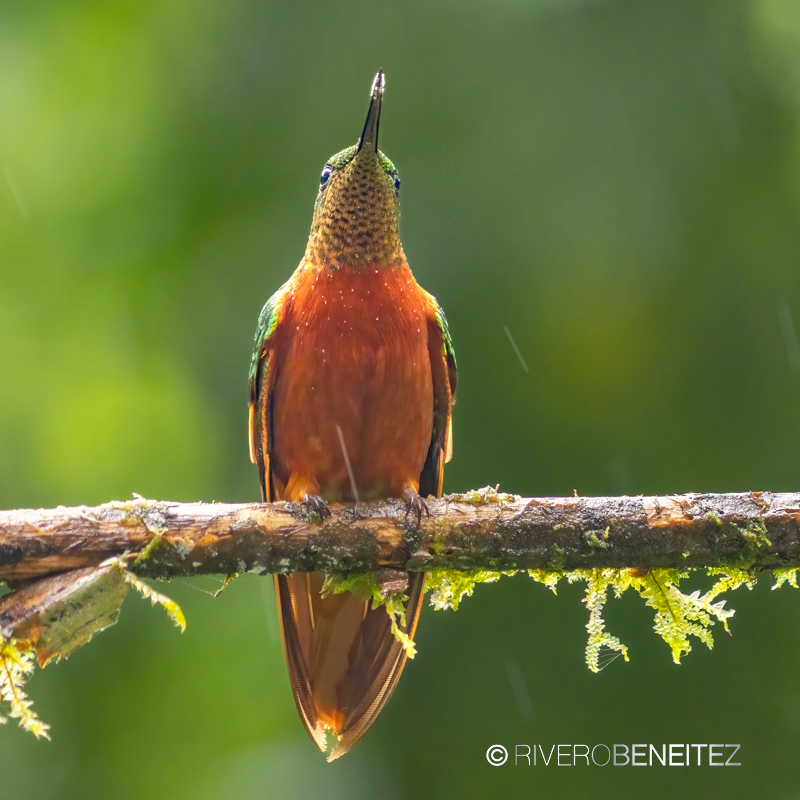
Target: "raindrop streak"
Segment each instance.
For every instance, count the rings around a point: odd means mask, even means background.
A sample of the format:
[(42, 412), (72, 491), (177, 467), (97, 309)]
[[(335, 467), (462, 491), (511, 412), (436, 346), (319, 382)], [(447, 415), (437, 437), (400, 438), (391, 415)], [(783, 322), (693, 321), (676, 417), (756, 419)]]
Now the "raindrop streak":
[(506, 326), (502, 326), (516, 354), (519, 359), (526, 374), (528, 374), (529, 370), (527, 365), (511, 334), (509, 328)]
[(522, 718), (527, 721), (533, 720), (535, 716), (535, 712), (525, 679), (522, 672), (519, 662), (516, 660), (506, 660), (506, 669)]
[(27, 223), (30, 219), (30, 213), (20, 188), (12, 173), (4, 166), (3, 171), (6, 181), (13, 196), (23, 219)]
[(790, 308), (785, 300), (776, 301), (776, 310), (788, 358), (791, 371), (800, 375), (800, 348)]
[(337, 423), (336, 427), (340, 442), (352, 490), (356, 505), (359, 503), (359, 498), (353, 471), (350, 462), (344, 440), (342, 431), (339, 425)]
[(178, 583), (202, 593), (209, 596), (213, 598), (215, 596), (214, 592), (208, 591), (185, 580), (178, 579), (177, 582)]

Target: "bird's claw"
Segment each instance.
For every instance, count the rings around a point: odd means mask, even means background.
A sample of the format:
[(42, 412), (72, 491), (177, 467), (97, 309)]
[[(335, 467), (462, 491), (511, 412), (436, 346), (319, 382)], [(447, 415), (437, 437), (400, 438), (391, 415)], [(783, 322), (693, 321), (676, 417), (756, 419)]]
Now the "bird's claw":
[(307, 513), (311, 514), (315, 512), (319, 515), (320, 519), (324, 519), (327, 517), (331, 517), (331, 512), (323, 498), (317, 495), (311, 494), (306, 494), (303, 501), (306, 507)]
[(406, 502), (406, 519), (412, 511), (417, 517), (417, 524), (420, 524), (423, 511), (426, 516), (430, 517), (430, 511), (427, 505), (421, 496), (415, 490), (407, 489), (402, 492), (402, 497)]

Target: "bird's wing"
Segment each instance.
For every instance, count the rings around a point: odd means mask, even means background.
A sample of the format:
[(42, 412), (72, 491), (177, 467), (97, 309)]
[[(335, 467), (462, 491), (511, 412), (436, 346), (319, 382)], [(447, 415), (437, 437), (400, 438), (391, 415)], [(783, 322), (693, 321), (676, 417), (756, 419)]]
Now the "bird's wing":
[(432, 374), (434, 405), (432, 437), (429, 449), (419, 482), (419, 493), (424, 497), (430, 495), (437, 497), (441, 496), (444, 466), (452, 457), (452, 407), (456, 399), (457, 371), (455, 353), (444, 313), (432, 295), (427, 295), (429, 306), (428, 321), (428, 343)]
[[(276, 595), (283, 644), (293, 693), (303, 723), (312, 740), (324, 751), (326, 747), (325, 728), (320, 722), (312, 696), (311, 679), (307, 666), (314, 619), (313, 604), (319, 601), (319, 591), (312, 592), (310, 586), (311, 575), (307, 573), (297, 573), (286, 576), (274, 575)], [(286, 284), (267, 301), (259, 317), (249, 375), (249, 439), (251, 459), (259, 468), (262, 501), (269, 502), (280, 498), (276, 497), (270, 463), (272, 430), (273, 393), (277, 375), (275, 354), (279, 332), (279, 323), (288, 292)]]
[(286, 294), (284, 286), (267, 301), (261, 312), (255, 336), (255, 344), (249, 374), (249, 444), (251, 461), (258, 466), (262, 493), (262, 501), (268, 502), (273, 499), (272, 484), (269, 465), (269, 454), (272, 435), (271, 427), (272, 419), (272, 392), (274, 385), (274, 365), (270, 357), (274, 349), (275, 335)]

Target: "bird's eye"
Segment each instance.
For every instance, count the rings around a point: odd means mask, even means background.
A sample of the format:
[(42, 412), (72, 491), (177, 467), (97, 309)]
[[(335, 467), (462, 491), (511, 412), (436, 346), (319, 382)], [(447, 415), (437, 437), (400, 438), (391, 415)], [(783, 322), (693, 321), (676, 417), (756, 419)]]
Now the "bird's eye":
[(395, 173), (391, 173), (394, 182), (394, 186), (397, 194), (398, 193), (399, 193), (401, 182), (397, 172), (393, 172)]
[(324, 186), (327, 182), (333, 170), (332, 166), (330, 164), (326, 164), (322, 171), (320, 178), (320, 187)]

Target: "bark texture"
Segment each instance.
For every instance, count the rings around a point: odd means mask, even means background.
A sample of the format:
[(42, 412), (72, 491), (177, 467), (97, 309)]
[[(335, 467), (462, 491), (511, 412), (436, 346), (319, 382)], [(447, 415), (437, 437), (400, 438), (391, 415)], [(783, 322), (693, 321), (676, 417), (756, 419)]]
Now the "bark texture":
[(72, 569), (96, 566), (109, 557), (135, 553), (129, 568), (141, 576), (163, 579), (209, 573), (376, 570), (385, 567), (421, 572), (436, 567), (466, 571), (473, 568), (570, 570), (606, 567), (639, 569), (736, 566), (755, 569), (800, 566), (800, 494), (760, 492), (643, 497), (520, 498), (486, 489), (428, 501), (431, 517), (406, 517), (404, 504), (394, 500), (351, 506), (331, 506), (332, 516), (324, 521), (308, 514), (302, 504), (280, 502), (269, 504), (180, 503), (139, 499), (90, 507), (0, 511), (0, 578), (13, 586)]

